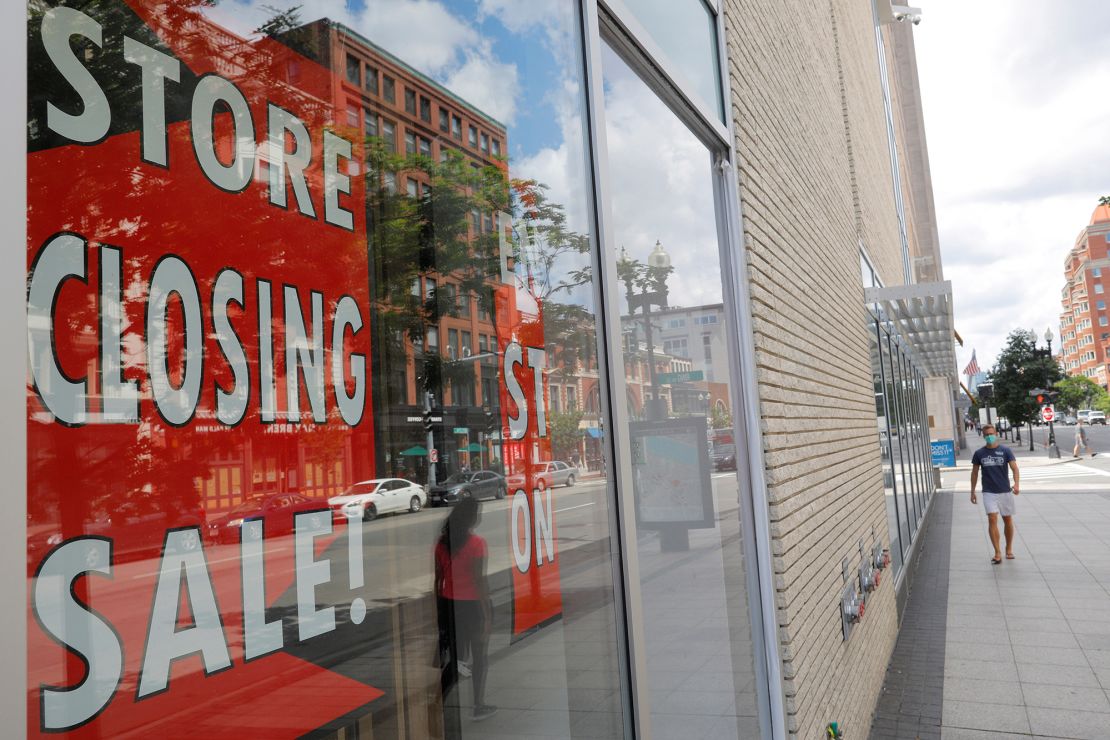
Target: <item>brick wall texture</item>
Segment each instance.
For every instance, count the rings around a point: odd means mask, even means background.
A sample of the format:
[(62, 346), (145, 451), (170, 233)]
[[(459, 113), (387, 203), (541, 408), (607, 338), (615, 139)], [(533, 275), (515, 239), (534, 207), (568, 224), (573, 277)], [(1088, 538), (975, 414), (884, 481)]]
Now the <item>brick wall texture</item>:
[(862, 245), (887, 286), (905, 282), (872, 6), (868, 0), (724, 0), (730, 83), (755, 341), (763, 444), (770, 508), (779, 636), (787, 701), (788, 730), (796, 738), (821, 738), (826, 724), (835, 720), (852, 736), (866, 736), (898, 628), (892, 579), (886, 579), (868, 602), (866, 615), (847, 642), (842, 640), (839, 612), (843, 557), (858, 565), (858, 540), (871, 544), (872, 531), (889, 545), (859, 259)]

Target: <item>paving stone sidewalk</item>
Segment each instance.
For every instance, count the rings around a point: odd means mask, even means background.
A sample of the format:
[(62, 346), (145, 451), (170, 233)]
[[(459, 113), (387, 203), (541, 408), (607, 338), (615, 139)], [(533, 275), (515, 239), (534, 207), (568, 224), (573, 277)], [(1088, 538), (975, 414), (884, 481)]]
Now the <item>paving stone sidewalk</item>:
[(1030, 492), (1018, 499), (1016, 559), (992, 567), (983, 506), (969, 504), (967, 480), (961, 470), (945, 476), (946, 489), (938, 493), (903, 623), (871, 731), (873, 739), (938, 738), (945, 740), (1004, 740), (1008, 738), (1110, 739), (1110, 485), (1106, 491)]

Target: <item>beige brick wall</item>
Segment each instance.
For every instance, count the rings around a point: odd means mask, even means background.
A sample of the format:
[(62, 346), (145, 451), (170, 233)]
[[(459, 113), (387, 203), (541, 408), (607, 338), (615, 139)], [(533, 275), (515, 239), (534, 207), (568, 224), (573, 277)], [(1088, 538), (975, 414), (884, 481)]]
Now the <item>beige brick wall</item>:
[(842, 641), (839, 608), (842, 557), (858, 563), (858, 539), (870, 544), (872, 529), (889, 544), (859, 263), (859, 245), (864, 246), (887, 285), (904, 281), (871, 4), (866, 0), (724, 0), (729, 68), (756, 349), (763, 442), (770, 507), (778, 613), (789, 728), (797, 738), (820, 738), (827, 722), (838, 721), (852, 737), (865, 738), (897, 631), (892, 579), (887, 578), (868, 604), (867, 614), (848, 642)]

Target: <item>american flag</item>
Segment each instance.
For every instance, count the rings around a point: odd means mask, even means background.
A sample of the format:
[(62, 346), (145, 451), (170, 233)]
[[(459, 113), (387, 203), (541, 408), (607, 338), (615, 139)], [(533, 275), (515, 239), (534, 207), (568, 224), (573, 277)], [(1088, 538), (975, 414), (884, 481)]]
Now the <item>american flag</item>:
[(966, 368), (964, 369), (963, 374), (970, 377), (979, 373), (980, 369), (977, 363), (976, 353), (973, 349), (973, 354), (971, 359)]

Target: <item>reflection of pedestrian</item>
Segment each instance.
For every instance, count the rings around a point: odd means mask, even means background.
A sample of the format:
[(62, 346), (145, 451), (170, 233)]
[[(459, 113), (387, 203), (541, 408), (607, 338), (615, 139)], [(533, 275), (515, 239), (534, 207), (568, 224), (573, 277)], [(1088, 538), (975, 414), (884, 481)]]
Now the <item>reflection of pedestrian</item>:
[(1079, 419), (1076, 424), (1075, 437), (1075, 443), (1073, 451), (1073, 457), (1080, 457), (1080, 448), (1082, 447), (1085, 453), (1090, 453), (1092, 457), (1096, 454), (1089, 449), (1087, 434), (1083, 420)]
[(488, 549), (485, 539), (473, 532), (479, 521), (479, 505), (475, 500), (467, 498), (458, 503), (446, 520), (435, 548), (435, 585), (439, 623), (440, 653), (444, 660), (441, 676), (441, 688), (444, 699), (445, 719), (447, 714), (446, 697), (451, 688), (458, 682), (460, 658), (469, 652), (472, 664), (474, 720), (483, 720), (494, 714), (498, 708), (486, 704), (484, 694), (488, 667), (487, 652), (492, 620), (492, 612), (486, 570)]

